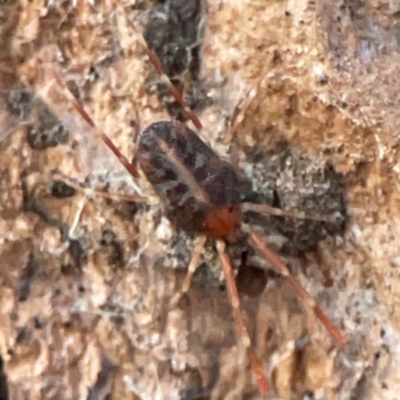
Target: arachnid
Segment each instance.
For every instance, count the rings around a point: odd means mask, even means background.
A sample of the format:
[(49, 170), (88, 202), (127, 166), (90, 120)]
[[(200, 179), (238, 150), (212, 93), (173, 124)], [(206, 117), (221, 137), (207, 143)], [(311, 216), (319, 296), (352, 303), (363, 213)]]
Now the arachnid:
[[(232, 304), (237, 330), (241, 342), (246, 349), (261, 392), (265, 393), (267, 389), (267, 382), (260, 363), (252, 347), (250, 338), (240, 306), (239, 298), (230, 261), (225, 249), (225, 244), (234, 242), (246, 232), (255, 245), (275, 269), (279, 273), (286, 277), (297, 294), (304, 307), (311, 308), (338, 343), (346, 344), (345, 338), (316, 304), (311, 296), (302, 286), (276, 254), (270, 250), (259, 234), (243, 221), (244, 208), (240, 198), (238, 174), (230, 164), (220, 159), (216, 153), (200, 139), (196, 133), (181, 122), (175, 121), (159, 121), (148, 126), (141, 134), (137, 151), (132, 162), (126, 159), (106, 134), (99, 129), (82, 105), (66, 88), (62, 75), (55, 66), (54, 74), (60, 86), (64, 87), (66, 95), (73, 101), (76, 108), (87, 122), (100, 133), (103, 140), (132, 175), (136, 178), (142, 171), (163, 203), (166, 215), (176, 227), (187, 232), (201, 235), (202, 239), (194, 251), (189, 265), (189, 269), (182, 290), (173, 301), (176, 302), (182, 293), (188, 290), (191, 278), (199, 263), (203, 247), (207, 239), (215, 240), (220, 259), (225, 275), (230, 300)], [(194, 113), (188, 108), (179, 90), (170, 83), (157, 56), (143, 41), (148, 56), (170, 90), (197, 128), (201, 129), (201, 123)], [(288, 216), (291, 213), (272, 209), (269, 211)]]

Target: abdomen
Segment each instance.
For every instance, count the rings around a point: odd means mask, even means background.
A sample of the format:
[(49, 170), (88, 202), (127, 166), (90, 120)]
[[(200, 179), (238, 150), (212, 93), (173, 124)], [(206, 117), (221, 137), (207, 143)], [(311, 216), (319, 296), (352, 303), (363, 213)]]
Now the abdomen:
[(138, 164), (164, 203), (166, 214), (174, 225), (188, 232), (204, 232), (206, 219), (216, 210), (233, 210), (237, 214), (240, 204), (237, 174), (229, 164), (223, 161), (191, 130), (181, 123), (174, 121), (162, 121), (152, 124), (143, 131), (140, 140), (136, 160)]

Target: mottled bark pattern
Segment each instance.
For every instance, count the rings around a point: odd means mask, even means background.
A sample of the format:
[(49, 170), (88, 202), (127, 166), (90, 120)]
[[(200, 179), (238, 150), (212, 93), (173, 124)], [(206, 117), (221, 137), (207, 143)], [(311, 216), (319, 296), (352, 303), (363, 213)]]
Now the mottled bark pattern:
[[(203, 34), (201, 22), (205, 12), (205, 5), (203, 0), (170, 0), (157, 3), (148, 13), (149, 17), (147, 24), (144, 30), (144, 37), (150, 49), (154, 51), (160, 61), (165, 73), (176, 87), (181, 91), (185, 100), (189, 105), (191, 109), (203, 109), (210, 101), (199, 77), (201, 61), (201, 51)], [(188, 116), (179, 103), (172, 95), (170, 90), (151, 70), (146, 80), (146, 86), (149, 93), (157, 95), (161, 106), (166, 109), (173, 119), (186, 122)]]
[[(191, 130), (181, 123), (169, 121), (161, 121), (153, 124), (146, 128), (141, 136), (136, 161), (163, 201), (167, 216), (175, 226), (189, 232), (205, 232), (205, 223), (209, 217), (220, 210), (233, 215), (238, 219), (240, 202), (237, 174), (229, 164), (223, 161)], [(223, 218), (227, 218), (225, 213)]]

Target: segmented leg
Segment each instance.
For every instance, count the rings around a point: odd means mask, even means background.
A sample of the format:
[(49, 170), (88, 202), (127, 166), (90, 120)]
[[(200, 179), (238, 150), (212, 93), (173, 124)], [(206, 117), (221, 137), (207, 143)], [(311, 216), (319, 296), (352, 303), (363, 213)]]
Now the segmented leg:
[(233, 310), (236, 327), (240, 341), (245, 348), (249, 358), (253, 372), (255, 375), (259, 389), (262, 395), (265, 395), (268, 389), (267, 380), (263, 372), (261, 363), (252, 347), (250, 336), (246, 326), (242, 310), (241, 311), (239, 296), (234, 277), (230, 260), (228, 255), (225, 250), (225, 242), (218, 240), (216, 244), (226, 281), (227, 285), (228, 293)]
[(243, 121), (246, 114), (256, 96), (258, 92), (259, 87), (262, 81), (261, 79), (258, 84), (256, 89), (252, 88), (244, 98), (249, 99), (243, 103), (239, 108), (239, 110), (232, 120), (230, 129), (228, 133), (223, 140), (223, 144), (226, 145), (230, 144), (236, 132)]
[(223, 142), (226, 146), (230, 144), (234, 136), (244, 119), (244, 118), (252, 103), (255, 99), (257, 95), (260, 91), (262, 83), (267, 79), (271, 78), (271, 77), (275, 76), (276, 72), (272, 71), (273, 72), (263, 73), (261, 77), (258, 81), (255, 87), (253, 87), (248, 91), (244, 97), (245, 101), (242, 101), (242, 105), (239, 107), (239, 111), (236, 113), (231, 122), (231, 126), (229, 132), (224, 139)]
[(308, 293), (297, 279), (292, 275), (287, 267), (281, 260), (278, 255), (271, 251), (260, 235), (248, 226), (243, 224), (243, 229), (249, 233), (253, 241), (263, 254), (267, 260), (271, 263), (275, 270), (286, 278), (296, 293), (303, 307), (307, 307), (312, 310), (334, 339), (337, 342), (341, 345), (346, 345), (347, 341), (341, 332), (334, 325), (328, 317), (317, 305), (313, 297)]
[(316, 214), (312, 215), (301, 211), (296, 211), (284, 210), (264, 204), (242, 203), (241, 206), (242, 211), (246, 212), (249, 211), (258, 212), (256, 213), (264, 214), (290, 217), (299, 219), (303, 219), (319, 221), (328, 222), (335, 222), (335, 218), (333, 216), (325, 215), (320, 215)]
[(175, 306), (179, 301), (185, 293), (187, 293), (190, 288), (191, 283), (193, 276), (200, 264), (201, 255), (202, 255), (206, 241), (207, 240), (206, 236), (200, 236), (198, 239), (198, 243), (195, 245), (185, 278), (180, 291), (173, 296), (171, 303)]
[[(199, 119), (195, 113), (191, 109), (184, 99), (182, 93), (171, 81), (163, 69), (162, 64), (159, 58), (153, 50), (149, 48), (148, 44), (133, 23), (133, 22), (126, 18), (128, 24), (133, 31), (137, 32), (138, 38), (150, 60), (164, 84), (166, 85), (176, 100), (184, 110), (189, 118), (193, 123), (197, 129), (202, 129), (202, 125)], [(122, 11), (123, 7), (120, 1), (116, 1)]]
[(99, 197), (111, 200), (132, 202), (152, 204), (152, 198), (144, 196), (123, 194), (106, 192), (96, 189), (87, 188), (83, 183), (76, 180), (60, 172), (55, 172), (52, 176), (53, 179), (63, 181), (76, 190), (85, 193), (89, 197)]
[(134, 164), (131, 163), (120, 151), (114, 144), (108, 135), (104, 131), (99, 128), (91, 117), (85, 109), (83, 104), (80, 100), (76, 98), (68, 88), (61, 74), (56, 65), (54, 65), (53, 70), (54, 76), (57, 82), (62, 89), (64, 94), (68, 100), (70, 100), (75, 108), (80, 114), (83, 118), (100, 137), (103, 141), (109, 148), (133, 177), (139, 177), (138, 171)]

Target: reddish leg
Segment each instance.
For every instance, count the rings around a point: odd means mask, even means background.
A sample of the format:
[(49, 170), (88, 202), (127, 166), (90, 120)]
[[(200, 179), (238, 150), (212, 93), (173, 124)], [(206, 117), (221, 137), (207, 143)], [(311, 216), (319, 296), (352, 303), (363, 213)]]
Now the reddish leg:
[(236, 114), (231, 122), (231, 126), (229, 132), (224, 139), (223, 142), (226, 146), (230, 144), (236, 132), (243, 121), (246, 114), (257, 94), (262, 80), (259, 80), (257, 87), (254, 91), (253, 87), (244, 98), (249, 99), (243, 103), (239, 108), (238, 114)]
[(103, 141), (115, 155), (120, 161), (130, 174), (134, 177), (139, 177), (138, 171), (134, 164), (130, 163), (127, 159), (114, 144), (107, 134), (99, 128), (90, 116), (86, 111), (82, 102), (74, 96), (68, 88), (63, 79), (60, 72), (57, 69), (55, 65), (53, 69), (54, 76), (57, 82), (62, 89), (64, 94), (66, 98), (70, 100), (75, 108), (80, 114), (84, 119), (101, 138)]
[(268, 389), (267, 380), (263, 372), (261, 363), (253, 350), (249, 333), (247, 329), (242, 310), (241, 311), (239, 296), (234, 277), (230, 260), (228, 255), (225, 250), (225, 243), (219, 240), (217, 242), (217, 248), (227, 284), (228, 293), (233, 310), (236, 327), (240, 341), (246, 349), (252, 368), (256, 378), (259, 389), (262, 395), (265, 395)]
[(335, 218), (333, 216), (325, 215), (327, 216), (314, 214), (315, 215), (308, 214), (304, 212), (300, 211), (296, 211), (284, 210), (270, 206), (266, 204), (242, 203), (241, 206), (242, 211), (246, 212), (247, 211), (251, 211), (263, 214), (291, 217), (293, 218), (319, 221), (330, 222), (335, 222)]
[(251, 238), (256, 245), (264, 255), (266, 259), (270, 262), (277, 272), (286, 277), (292, 287), (295, 291), (303, 307), (308, 307), (313, 310), (314, 313), (334, 339), (337, 342), (341, 345), (347, 345), (347, 340), (339, 330), (339, 329), (334, 326), (332, 322), (322, 310), (317, 305), (313, 298), (304, 288), (301, 284), (290, 272), (286, 266), (281, 260), (277, 254), (270, 250), (260, 235), (249, 227), (244, 225), (244, 230), (250, 233)]
[(151, 198), (143, 196), (137, 195), (133, 195), (105, 192), (100, 190), (87, 188), (80, 182), (60, 172), (55, 172), (57, 173), (52, 174), (52, 178), (57, 180), (57, 179), (65, 182), (76, 190), (85, 193), (90, 192), (97, 197), (99, 197), (111, 200), (132, 202), (141, 203), (151, 203)]
[(224, 139), (223, 143), (226, 145), (230, 144), (234, 136), (244, 119), (246, 114), (250, 107), (252, 103), (260, 91), (262, 83), (267, 79), (271, 77), (275, 76), (275, 71), (271, 71), (273, 72), (263, 73), (261, 77), (258, 81), (255, 87), (253, 87), (248, 91), (244, 97), (245, 101), (242, 101), (242, 105), (239, 108), (238, 112), (234, 115), (229, 132)]
[[(193, 123), (197, 129), (202, 129), (202, 125), (196, 114), (191, 110), (189, 106), (184, 99), (181, 92), (170, 80), (163, 69), (162, 64), (159, 58), (152, 49), (150, 49), (145, 40), (141, 34), (132, 22), (127, 18), (126, 20), (128, 24), (132, 30), (138, 33), (138, 37), (143, 47), (151, 62), (155, 68), (161, 79), (166, 85), (177, 101), (184, 110), (189, 118)], [(121, 1), (116, 0), (117, 3), (122, 10), (123, 8), (120, 2)]]
[(201, 255), (204, 250), (204, 246), (206, 242), (207, 238), (204, 236), (200, 236), (198, 239), (198, 243), (195, 245), (185, 278), (180, 291), (172, 298), (172, 305), (176, 305), (185, 293), (187, 293), (190, 287), (193, 276), (200, 264)]

